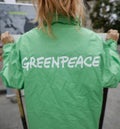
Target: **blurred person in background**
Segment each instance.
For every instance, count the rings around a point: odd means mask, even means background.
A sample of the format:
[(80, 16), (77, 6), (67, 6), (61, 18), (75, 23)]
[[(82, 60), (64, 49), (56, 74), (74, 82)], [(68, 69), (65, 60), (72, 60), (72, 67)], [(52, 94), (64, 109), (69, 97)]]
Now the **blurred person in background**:
[(2, 34), (3, 50), (4, 51), (3, 56), (3, 67), (1, 73), (2, 78), (5, 85), (9, 87), (20, 89), (24, 89), (29, 129), (96, 129), (98, 128), (103, 96), (103, 88), (108, 87), (116, 87), (120, 80), (120, 60), (119, 56), (117, 52), (117, 42), (119, 35), (117, 30), (110, 30), (107, 35), (107, 40), (105, 41), (100, 38), (96, 33), (83, 27), (82, 24), (84, 20), (84, 5), (82, 0), (36, 0), (34, 2), (36, 9), (36, 20), (39, 26), (24, 34), (15, 42), (14, 39), (8, 32)]

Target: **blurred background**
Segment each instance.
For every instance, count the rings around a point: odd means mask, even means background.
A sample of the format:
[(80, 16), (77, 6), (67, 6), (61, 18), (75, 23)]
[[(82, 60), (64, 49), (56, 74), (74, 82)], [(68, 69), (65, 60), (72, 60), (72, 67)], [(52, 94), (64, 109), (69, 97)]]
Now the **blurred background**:
[[(115, 29), (119, 30), (120, 33), (120, 0), (83, 0), (85, 4), (86, 10), (86, 17), (85, 26), (91, 29), (93, 29), (97, 32), (106, 32), (110, 29), (112, 28)], [(13, 3), (21, 3), (31, 4), (31, 0), (5, 0), (0, 0), (0, 2), (4, 2), (5, 1), (9, 3), (12, 3), (12, 2), (13, 1)]]

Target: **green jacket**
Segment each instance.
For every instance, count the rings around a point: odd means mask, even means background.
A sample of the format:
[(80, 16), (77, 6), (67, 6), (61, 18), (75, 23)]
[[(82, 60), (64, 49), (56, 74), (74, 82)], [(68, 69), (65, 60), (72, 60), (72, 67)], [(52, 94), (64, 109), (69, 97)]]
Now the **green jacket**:
[(104, 41), (95, 33), (82, 27), (80, 29), (75, 22), (69, 22), (60, 18), (59, 21), (53, 23), (52, 28), (55, 34), (55, 38), (50, 38), (47, 34), (36, 28), (26, 33), (20, 37), (16, 43), (12, 44), (8, 44), (4, 46), (4, 65), (1, 73), (3, 81), (6, 86), (15, 88), (19, 89), (24, 88), (27, 113), (28, 121), (29, 125), (29, 129), (98, 129), (99, 120), (101, 111), (103, 92), (103, 87), (116, 87), (120, 80), (120, 59), (118, 54), (116, 50), (117, 46), (113, 40)]

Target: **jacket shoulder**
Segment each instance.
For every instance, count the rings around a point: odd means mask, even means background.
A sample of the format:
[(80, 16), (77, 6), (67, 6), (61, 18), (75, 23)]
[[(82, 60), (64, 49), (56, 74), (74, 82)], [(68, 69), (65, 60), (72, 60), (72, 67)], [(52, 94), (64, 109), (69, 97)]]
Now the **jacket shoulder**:
[(81, 29), (86, 35), (91, 37), (92, 38), (96, 38), (96, 40), (102, 40), (102, 37), (98, 34), (100, 33), (97, 33), (92, 30), (82, 27)]

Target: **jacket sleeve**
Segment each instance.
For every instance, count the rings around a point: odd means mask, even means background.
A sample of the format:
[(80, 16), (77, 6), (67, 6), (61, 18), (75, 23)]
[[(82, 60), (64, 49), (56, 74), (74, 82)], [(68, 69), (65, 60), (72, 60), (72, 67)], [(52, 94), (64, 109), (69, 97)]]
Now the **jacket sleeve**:
[(21, 65), (20, 56), (19, 48), (17, 44), (18, 43), (12, 43), (4, 45), (3, 50), (3, 67), (1, 73), (0, 73), (2, 78), (3, 84), (8, 87), (13, 88), (22, 89), (23, 87), (23, 73)]
[(113, 40), (109, 40), (105, 42), (104, 43), (103, 45), (104, 51), (102, 55), (103, 64), (101, 69), (103, 69), (102, 72), (102, 79), (103, 87), (116, 87), (120, 81), (120, 59), (119, 55), (117, 51), (117, 43)]

